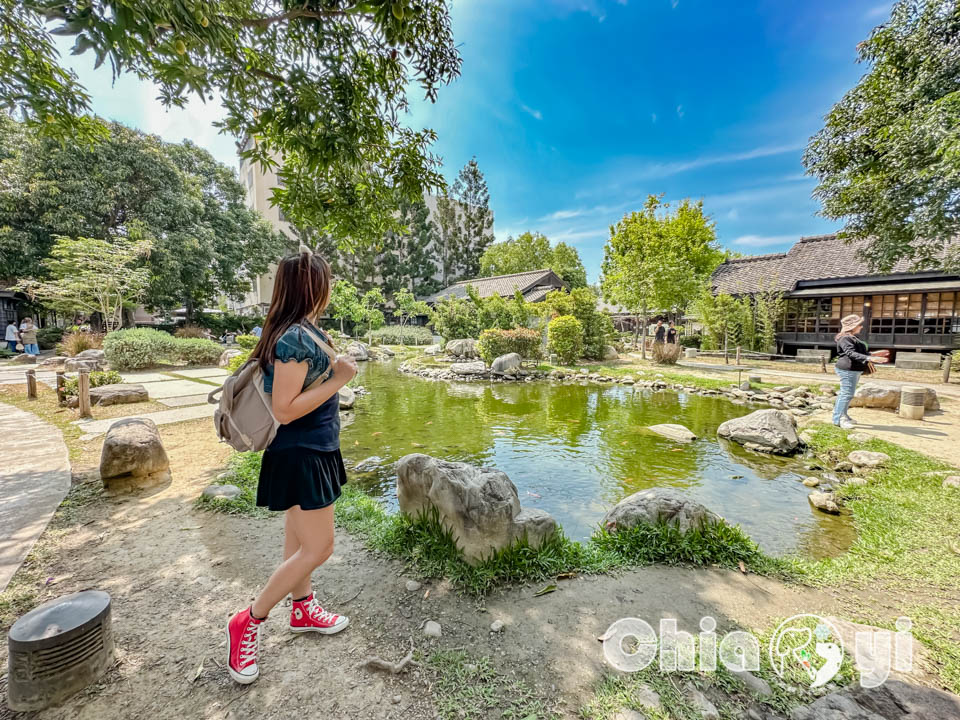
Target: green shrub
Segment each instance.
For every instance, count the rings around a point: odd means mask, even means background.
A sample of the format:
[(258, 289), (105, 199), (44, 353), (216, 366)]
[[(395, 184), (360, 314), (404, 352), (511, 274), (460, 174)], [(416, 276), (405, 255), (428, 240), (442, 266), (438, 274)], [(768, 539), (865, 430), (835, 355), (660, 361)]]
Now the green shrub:
[(262, 316), (252, 316), (240, 315), (230, 312), (215, 314), (197, 313), (194, 319), (195, 324), (210, 330), (214, 336), (219, 337), (227, 332), (240, 334), (247, 333), (258, 325), (262, 327), (266, 318)]
[(422, 326), (413, 326), (407, 325), (402, 328), (398, 325), (387, 325), (369, 333), (370, 337), (375, 344), (398, 345), (430, 345), (433, 341), (433, 334), (429, 328)]
[(448, 296), (435, 303), (429, 323), (437, 333), (447, 341), (456, 339), (475, 338), (480, 331), (477, 307), (472, 301)]
[(65, 332), (63, 328), (50, 326), (38, 329), (37, 332), (38, 345), (41, 350), (53, 349), (61, 340)]
[[(94, 371), (89, 374), (90, 386), (92, 388), (108, 385), (123, 383), (122, 375), (114, 370), (108, 371)], [(66, 379), (64, 387), (64, 392), (66, 396), (77, 396), (79, 381), (77, 377)]]
[(679, 345), (685, 348), (700, 348), (702, 343), (702, 335), (695, 333), (685, 334), (680, 336)]
[(568, 365), (574, 364), (582, 355), (584, 347), (584, 331), (582, 323), (576, 318), (570, 315), (564, 315), (553, 318), (548, 325), (548, 348), (552, 353), (556, 353), (563, 364)]
[(501, 330), (495, 329), (485, 330), (481, 333), (477, 347), (477, 351), (481, 358), (489, 365), (498, 357), (510, 353), (518, 353), (523, 359), (538, 360), (542, 357), (541, 342), (541, 335), (539, 331), (526, 328), (519, 328), (512, 330)]
[(204, 328), (197, 325), (187, 324), (176, 329), (173, 336), (180, 338), (206, 338), (208, 331)]
[(229, 360), (227, 368), (231, 373), (235, 372), (246, 363), (250, 355), (250, 351), (246, 351), (239, 355), (235, 356)]
[(246, 350), (252, 350), (257, 344), (260, 339), (256, 336), (247, 334), (243, 334), (235, 337), (236, 344)]
[(209, 339), (191, 338), (177, 338), (174, 347), (175, 354), (172, 359), (177, 362), (185, 363), (189, 365), (213, 365), (217, 364), (223, 348), (217, 343)]
[(103, 347), (104, 337), (102, 334), (80, 331), (76, 331), (65, 334), (57, 345), (57, 350), (58, 354), (73, 357), (86, 350), (93, 349), (99, 349)]

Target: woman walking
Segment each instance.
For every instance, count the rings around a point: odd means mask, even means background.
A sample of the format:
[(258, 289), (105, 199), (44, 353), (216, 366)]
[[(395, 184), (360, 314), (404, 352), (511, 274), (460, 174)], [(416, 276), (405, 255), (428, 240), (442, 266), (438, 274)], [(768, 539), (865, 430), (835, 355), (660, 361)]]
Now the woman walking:
[(347, 477), (339, 449), (340, 422), (338, 392), (358, 372), (354, 359), (339, 355), (332, 359), (315, 337), (330, 341), (317, 329), (317, 320), (329, 302), (332, 271), (325, 260), (305, 249), (297, 255), (283, 259), (277, 268), (274, 292), (261, 337), (251, 356), (258, 360), (264, 374), (265, 391), (272, 394), (272, 409), (280, 425), (275, 438), (263, 454), (256, 504), (285, 514), (285, 535), (283, 559), (251, 606), (234, 615), (227, 625), (230, 676), (244, 685), (257, 680), (261, 625), (270, 611), (289, 593), (293, 601), (288, 627), (291, 632), (337, 633), (347, 627), (348, 619), (320, 607), (311, 589), (311, 573), (332, 555), (334, 544), (334, 504)]
[(857, 384), (862, 373), (868, 370), (868, 363), (886, 364), (889, 360), (882, 355), (868, 354), (867, 344), (858, 337), (864, 322), (861, 316), (853, 314), (841, 319), (841, 332), (835, 336), (837, 347), (837, 359), (834, 370), (840, 379), (840, 389), (835, 403), (833, 415), (833, 424), (845, 429), (851, 429), (856, 425), (847, 412), (855, 393)]
[(39, 350), (37, 332), (37, 328), (34, 324), (32, 318), (27, 317), (21, 325), (20, 334), (20, 341), (23, 346), (24, 353), (28, 355), (35, 356), (39, 354)]

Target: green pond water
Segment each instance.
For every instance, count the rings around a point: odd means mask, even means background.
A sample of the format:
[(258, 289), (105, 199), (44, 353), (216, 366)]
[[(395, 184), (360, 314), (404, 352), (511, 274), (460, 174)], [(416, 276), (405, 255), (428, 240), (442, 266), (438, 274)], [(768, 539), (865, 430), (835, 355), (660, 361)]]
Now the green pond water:
[[(649, 487), (674, 487), (741, 527), (769, 554), (796, 552), (817, 558), (845, 551), (854, 537), (847, 518), (827, 515), (812, 508), (807, 501), (809, 490), (799, 481), (809, 474), (802, 460), (758, 455), (716, 438), (716, 429), (723, 421), (757, 410), (722, 398), (594, 384), (510, 383), (446, 383), (399, 374), (394, 363), (363, 363), (356, 382), (370, 392), (358, 398), (353, 421), (342, 431), (342, 450), (349, 464), (378, 455), (386, 464), (355, 480), (391, 507), (396, 508), (396, 476), (392, 463), (410, 453), (421, 452), (445, 459), (495, 467), (505, 472), (517, 486), (521, 504), (546, 510), (556, 518), (570, 538), (587, 539), (610, 507), (626, 496)], [(679, 422), (701, 438), (691, 444), (678, 444), (647, 431), (645, 426)]]

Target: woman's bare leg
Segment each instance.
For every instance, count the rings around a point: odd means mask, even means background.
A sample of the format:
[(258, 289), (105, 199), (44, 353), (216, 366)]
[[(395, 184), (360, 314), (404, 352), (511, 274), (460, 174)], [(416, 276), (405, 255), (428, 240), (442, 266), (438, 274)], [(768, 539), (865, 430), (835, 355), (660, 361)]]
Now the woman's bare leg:
[(311, 573), (331, 556), (334, 546), (334, 507), (330, 506), (316, 510), (303, 510), (296, 506), (287, 510), (287, 520), (300, 544), (299, 548), (276, 569), (259, 595), (254, 602), (251, 609), (254, 616), (263, 617), (289, 593), (294, 591)]
[[(285, 539), (283, 556), (283, 560), (286, 561), (298, 551), (301, 545), (300, 541), (296, 534), (293, 523), (291, 519), (291, 510), (285, 511)], [(291, 597), (295, 600), (308, 596), (312, 592), (311, 583), (312, 570), (291, 591)]]

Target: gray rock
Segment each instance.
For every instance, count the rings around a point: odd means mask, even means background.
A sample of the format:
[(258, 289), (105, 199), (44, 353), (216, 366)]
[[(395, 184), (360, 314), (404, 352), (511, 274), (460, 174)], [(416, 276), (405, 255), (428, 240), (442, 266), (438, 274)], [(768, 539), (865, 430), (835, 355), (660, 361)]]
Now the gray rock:
[(617, 351), (613, 346), (608, 345), (604, 347), (602, 359), (605, 361), (613, 361), (619, 359), (619, 355)]
[(715, 705), (701, 692), (688, 682), (685, 688), (684, 694), (687, 700), (701, 716), (705, 720), (719, 720), (719, 713)]
[(231, 484), (215, 484), (207, 486), (202, 492), (202, 496), (216, 498), (223, 498), (227, 500), (231, 500), (239, 496), (243, 492), (240, 488)]
[(648, 720), (647, 716), (640, 712), (630, 709), (625, 708), (618, 711), (616, 715), (613, 716), (613, 720)]
[[(901, 388), (882, 385), (876, 383), (869, 382), (860, 384), (851, 402), (851, 407), (879, 408), (895, 410), (899, 408), (901, 397)], [(940, 406), (936, 392), (932, 389), (926, 388), (924, 407), (928, 410), (939, 410)]]
[(353, 389), (347, 386), (343, 386), (338, 390), (339, 402), (339, 406), (341, 410), (348, 410), (354, 407), (356, 399), (356, 394)]
[(476, 346), (476, 340), (467, 338), (463, 339), (452, 340), (447, 343), (445, 348), (446, 352), (456, 358), (471, 359), (477, 357)]
[(421, 586), (419, 582), (411, 579), (406, 581), (405, 587), (408, 592), (415, 592), (419, 590)]
[(743, 391), (746, 391), (751, 389), (751, 383), (748, 381), (744, 381), (739, 384), (739, 389)]
[(767, 409), (753, 412), (746, 416), (729, 420), (721, 424), (717, 431), (718, 436), (746, 445), (750, 444), (757, 450), (778, 454), (788, 454), (796, 450), (800, 443), (796, 430), (796, 421), (789, 413), (774, 409)]
[(647, 684), (639, 684), (631, 693), (632, 699), (645, 710), (658, 711), (662, 710), (661, 698), (657, 692)]
[(505, 627), (505, 623), (498, 619), (492, 622), (490, 626), (490, 631), (496, 633), (503, 631)]
[(857, 468), (862, 468), (873, 469), (882, 467), (886, 465), (890, 462), (890, 457), (886, 453), (859, 450), (851, 452), (846, 459)]
[(361, 342), (357, 341), (353, 341), (345, 348), (348, 355), (358, 361), (369, 361), (370, 355), (367, 346)]
[(806, 478), (802, 481), (803, 485), (807, 487), (816, 487), (820, 485), (821, 481), (819, 478), (810, 476)]
[(450, 369), (455, 374), (463, 376), (472, 376), (481, 375), (486, 372), (486, 367), (483, 361), (474, 361), (476, 362), (458, 363), (452, 364)]
[(835, 498), (834, 494), (830, 492), (814, 491), (808, 495), (808, 499), (811, 505), (820, 511), (831, 514), (840, 514), (840, 507)]
[(731, 671), (734, 676), (741, 680), (750, 692), (762, 698), (773, 696), (773, 690), (767, 681), (755, 675), (748, 671)]
[(371, 456), (357, 463), (353, 468), (355, 472), (365, 473), (374, 471), (386, 462), (385, 459), (379, 456)]
[(385, 346), (380, 346), (378, 349), (379, 352), (386, 357), (391, 358), (396, 356), (396, 352), (390, 348)]
[(847, 461), (840, 461), (835, 465), (834, 470), (837, 472), (843, 472), (850, 473), (854, 471), (854, 466), (851, 462)]
[(647, 427), (649, 430), (669, 439), (681, 442), (691, 442), (697, 439), (697, 436), (685, 426), (677, 424), (659, 424)]
[(435, 638), (440, 638), (442, 635), (442, 629), (439, 623), (431, 620), (426, 622), (423, 629), (423, 633), (426, 637)]
[(149, 397), (146, 388), (140, 384), (117, 383), (98, 387), (90, 389), (90, 399), (92, 405), (108, 406), (118, 404), (127, 404), (147, 401)]
[(432, 356), (441, 355), (444, 351), (444, 346), (440, 344), (436, 344), (425, 347), (424, 351), (423, 351), (425, 355)]
[(123, 491), (156, 485), (170, 480), (169, 461), (156, 426), (152, 420), (141, 418), (126, 418), (116, 422), (108, 429), (103, 443), (100, 464), (100, 474), (105, 488), (110, 491)]
[(101, 349), (89, 349), (79, 352), (75, 357), (83, 359), (90, 359), (105, 363), (105, 352)]
[(397, 490), (400, 511), (413, 518), (436, 508), (443, 525), (449, 529), (468, 562), (475, 563), (525, 536), (532, 547), (536, 548), (556, 531), (556, 521), (546, 512), (536, 509), (522, 509), (515, 486), (505, 474), (499, 470), (440, 460), (421, 454), (412, 454), (401, 459), (397, 466)]
[(790, 716), (791, 720), (944, 720), (960, 717), (960, 697), (937, 689), (909, 684), (900, 680), (889, 680), (877, 688), (863, 688), (857, 683), (851, 684), (847, 689), (824, 696), (808, 706), (794, 709)]
[(69, 358), (65, 356), (52, 356), (42, 360), (38, 366), (41, 367), (48, 367), (61, 365), (65, 363)]
[(95, 358), (89, 358), (71, 357), (64, 363), (64, 367), (67, 372), (79, 372), (84, 370), (92, 372), (103, 369), (103, 362)]
[(848, 441), (861, 444), (869, 441), (873, 438), (871, 436), (865, 433), (859, 432), (852, 432), (847, 435), (847, 439)]
[(669, 488), (650, 488), (633, 494), (622, 500), (604, 516), (602, 523), (607, 530), (613, 531), (619, 528), (629, 529), (639, 524), (654, 524), (661, 522), (673, 525), (684, 533), (691, 529), (714, 524), (721, 521), (720, 517), (702, 505)]
[(949, 488), (952, 489), (960, 489), (960, 476), (955, 475), (946, 477), (942, 482), (942, 487), (945, 489)]
[(222, 352), (218, 361), (218, 366), (221, 368), (226, 368), (232, 359), (236, 357), (245, 354), (243, 350), (236, 348), (228, 348)]
[(514, 374), (520, 369), (522, 358), (518, 353), (510, 353), (498, 357), (494, 360), (491, 366), (491, 372), (496, 375)]

